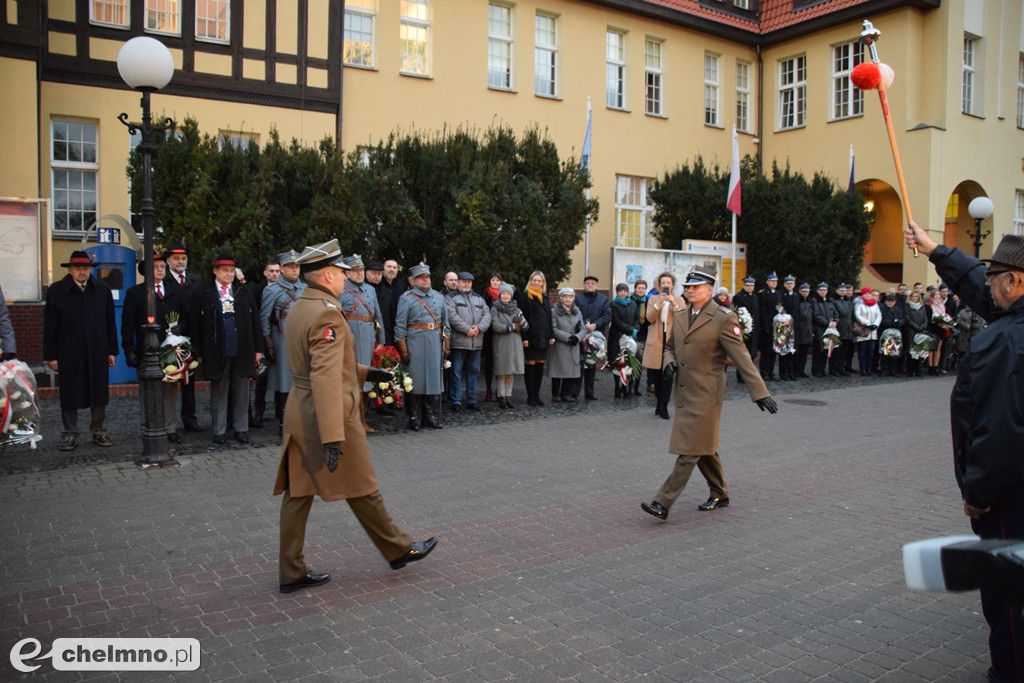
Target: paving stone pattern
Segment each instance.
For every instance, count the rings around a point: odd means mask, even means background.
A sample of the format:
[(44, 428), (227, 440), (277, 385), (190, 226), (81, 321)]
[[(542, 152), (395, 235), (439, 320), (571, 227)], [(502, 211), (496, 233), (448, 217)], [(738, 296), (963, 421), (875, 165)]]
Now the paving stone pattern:
[[(640, 511), (672, 467), (666, 448), (671, 423), (652, 416), (644, 396), (630, 404), (609, 398), (543, 413), (544, 420), (496, 414), (494, 406), (472, 420), (461, 414), (447, 429), (413, 434), (396, 427), (370, 439), (381, 490), (394, 519), (415, 538), (439, 535), (439, 548), (425, 561), (391, 572), (343, 503), (314, 503), (305, 550), (310, 567), (333, 573), (330, 584), (284, 596), (277, 592), (278, 499), (270, 496), (279, 456), (275, 444), (183, 453), (181, 469), (140, 471), (128, 462), (103, 462), (0, 475), (0, 680), (380, 681), (984, 681), (988, 664), (985, 628), (977, 595), (913, 593), (903, 585), (901, 544), (933, 536), (968, 533), (951, 472), (947, 408), (951, 377), (888, 383), (853, 382), (844, 387), (789, 382), (779, 393), (781, 412), (771, 417), (737, 394), (725, 403), (721, 450), (733, 505), (712, 513), (696, 511), (708, 492), (698, 473), (663, 524)], [(47, 648), (56, 637), (197, 637), (203, 650), (200, 670), (186, 674), (57, 672), (47, 663), (32, 675), (14, 672), (7, 655), (15, 642), (32, 636)]]

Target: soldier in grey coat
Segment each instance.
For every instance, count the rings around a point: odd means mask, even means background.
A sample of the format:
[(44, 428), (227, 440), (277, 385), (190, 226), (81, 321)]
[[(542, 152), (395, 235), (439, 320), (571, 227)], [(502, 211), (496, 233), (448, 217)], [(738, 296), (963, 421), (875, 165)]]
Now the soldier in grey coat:
[(552, 401), (577, 401), (581, 376), (580, 342), (590, 333), (584, 325), (582, 313), (575, 303), (575, 291), (568, 286), (559, 290), (559, 303), (552, 308), (552, 325), (555, 344), (549, 348), (548, 365), (552, 388)]
[(492, 304), (490, 328), (493, 334), (492, 350), (493, 354), (493, 368), (497, 383), (497, 392), (499, 408), (509, 409), (514, 407), (511, 401), (512, 387), (515, 375), (524, 375), (525, 364), (521, 332), (528, 330), (529, 326), (522, 311), (513, 297), (515, 290), (515, 286), (503, 282), (499, 287), (499, 299)]
[[(371, 365), (376, 344), (383, 344), (385, 340), (382, 315), (376, 296), (375, 289), (365, 282), (365, 266), (360, 255), (354, 254), (342, 260), (350, 269), (345, 271), (346, 279), (342, 292), (338, 297), (342, 311), (346, 318), (354, 338), (357, 364)], [(375, 429), (368, 425), (366, 418), (367, 395), (373, 386), (369, 381), (362, 385), (362, 398), (363, 402), (361, 415), (364, 431), (368, 434), (374, 433)]]
[(408, 366), (414, 389), (406, 394), (406, 404), (409, 417), (409, 429), (419, 431), (421, 414), (426, 425), (437, 430), (443, 428), (438, 419), (440, 411), (440, 395), (443, 388), (443, 362), (448, 350), (449, 327), (444, 297), (430, 288), (430, 270), (426, 263), (421, 263), (410, 269), (411, 289), (406, 291), (399, 300), (395, 324), (395, 341), (403, 362)]
[(281, 269), (281, 274), (277, 281), (264, 288), (260, 304), (260, 322), (266, 353), (267, 365), (267, 390), (274, 392), (275, 417), (280, 430), (282, 424), (285, 405), (292, 382), (292, 374), (286, 359), (277, 357), (277, 350), (284, 350), (285, 331), (285, 322), (292, 306), (299, 298), (306, 285), (300, 279), (300, 267), (296, 261), (300, 254), (293, 249), (278, 255), (278, 259)]

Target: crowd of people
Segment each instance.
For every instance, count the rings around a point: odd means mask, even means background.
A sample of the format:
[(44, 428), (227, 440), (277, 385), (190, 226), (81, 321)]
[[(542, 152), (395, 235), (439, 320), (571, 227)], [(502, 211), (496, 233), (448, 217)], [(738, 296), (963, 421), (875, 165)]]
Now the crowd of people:
[[(378, 347), (393, 347), (411, 382), (403, 401), (388, 400), (370, 381), (362, 384), (362, 425), (367, 434), (375, 431), (366, 417), (366, 406), (380, 418), (394, 418), (400, 403), (407, 413), (409, 429), (441, 428), (441, 400), (451, 412), (480, 411), (477, 383), (482, 377), (482, 400), (513, 410), (513, 385), (522, 380), (528, 406), (596, 399), (596, 373), (610, 369), (616, 399), (652, 393), (657, 417), (670, 420), (671, 385), (662, 378), (663, 351), (670, 342), (675, 312), (689, 305), (672, 272), (661, 273), (651, 288), (644, 279), (614, 285), (612, 299), (598, 290), (599, 278), (587, 274), (581, 293), (568, 286), (552, 293), (543, 272), (532, 272), (522, 288), (493, 272), (481, 288), (471, 272), (446, 272), (441, 292), (433, 290), (429, 265), (417, 263), (404, 278), (397, 260), (365, 261), (357, 253), (346, 257), (345, 283), (337, 300), (355, 338), (358, 363), (371, 365)], [(827, 282), (812, 286), (769, 273), (759, 292), (750, 276), (732, 297), (724, 287), (714, 291), (715, 303), (738, 314), (746, 347), (764, 381), (792, 381), (808, 377), (847, 376), (855, 372), (890, 376), (946, 373), (984, 322), (943, 287), (903, 286), (881, 292), (840, 283), (832, 296)], [(267, 260), (262, 284), (249, 286), (230, 253), (217, 256), (206, 279), (189, 269), (187, 247), (177, 244), (154, 256), (156, 318), (161, 343), (169, 331), (189, 337), (199, 369), (188, 377), (210, 380), (210, 415), (214, 443), (248, 442), (248, 428), (262, 426), (272, 399), (274, 423), (280, 431), (292, 379), (287, 360), (281, 353), (289, 312), (305, 288), (295, 249)], [(110, 443), (103, 424), (107, 393), (106, 372), (118, 350), (109, 289), (92, 274), (91, 256), (76, 251), (65, 265), (69, 276), (49, 288), (43, 350), (51, 369), (62, 369), (63, 451), (78, 446), (77, 410), (90, 408), (92, 441), (101, 447)], [(164, 384), (165, 428), (171, 443), (182, 443), (184, 431), (199, 432), (193, 380)], [(120, 342), (129, 366), (137, 366), (142, 355), (148, 284), (142, 283), (126, 292)], [(547, 376), (551, 393), (541, 390)]]

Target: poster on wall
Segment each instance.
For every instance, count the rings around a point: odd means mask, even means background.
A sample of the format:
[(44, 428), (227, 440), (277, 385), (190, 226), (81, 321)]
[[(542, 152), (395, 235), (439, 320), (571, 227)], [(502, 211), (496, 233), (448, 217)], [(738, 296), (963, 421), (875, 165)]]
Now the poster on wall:
[(40, 230), (39, 203), (35, 201), (0, 200), (0, 286), (3, 290), (4, 297), (9, 301), (38, 301), (42, 299), (40, 258)]
[(612, 270), (614, 283), (625, 282), (632, 288), (635, 282), (640, 279), (646, 280), (650, 289), (656, 285), (657, 276), (665, 271), (675, 275), (677, 282), (675, 294), (682, 294), (682, 283), (692, 267), (698, 265), (709, 266), (721, 273), (721, 257), (713, 255), (692, 254), (674, 250), (643, 249), (639, 248), (612, 247)]

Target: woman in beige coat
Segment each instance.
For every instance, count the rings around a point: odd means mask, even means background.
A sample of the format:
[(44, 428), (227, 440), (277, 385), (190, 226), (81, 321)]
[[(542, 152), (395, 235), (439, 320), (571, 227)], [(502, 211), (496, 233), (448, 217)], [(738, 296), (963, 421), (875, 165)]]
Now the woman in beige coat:
[(655, 391), (657, 403), (655, 414), (664, 419), (671, 419), (667, 410), (670, 399), (671, 386), (662, 381), (662, 356), (666, 343), (670, 342), (675, 313), (684, 310), (688, 304), (683, 297), (673, 295), (676, 284), (676, 277), (667, 271), (658, 276), (656, 289), (647, 302), (646, 317), (650, 324), (642, 361), (643, 367), (648, 369)]

